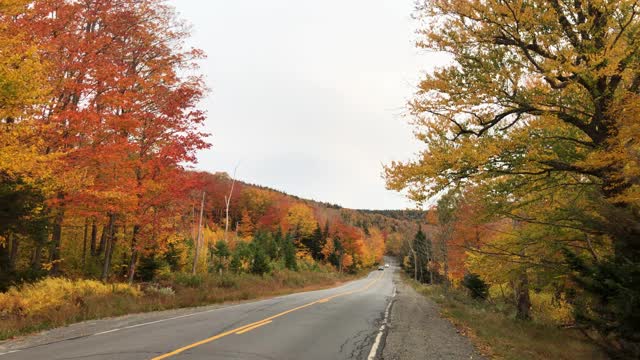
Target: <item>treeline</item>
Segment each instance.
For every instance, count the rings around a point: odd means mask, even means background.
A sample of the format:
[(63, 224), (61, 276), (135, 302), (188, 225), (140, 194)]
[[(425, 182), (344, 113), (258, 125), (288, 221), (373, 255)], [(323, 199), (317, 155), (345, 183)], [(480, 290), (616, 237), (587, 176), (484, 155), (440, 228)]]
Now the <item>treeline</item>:
[(210, 146), (201, 127), (206, 117), (197, 104), (207, 91), (196, 63), (204, 54), (183, 44), (190, 33), (171, 7), (161, 0), (90, 0), (86, 1), (50, 0), (0, 0), (0, 227), (0, 288), (48, 275), (134, 281), (148, 279), (162, 272), (203, 272), (230, 271), (262, 273), (281, 267), (289, 268), (331, 266), (340, 271), (355, 271), (378, 262), (385, 250), (385, 239), (400, 228), (355, 226), (342, 218), (342, 209), (296, 198), (281, 193), (236, 182), (227, 175), (189, 172), (197, 151)]
[(429, 198), (440, 198), (436, 211), (431, 211), (427, 239), (431, 239), (433, 252), (417, 238), (403, 249), (409, 263), (417, 249), (419, 273), (437, 273), (445, 284), (471, 278), (487, 283), (489, 296), (507, 299), (516, 307), (516, 316), (521, 319), (543, 316), (541, 299), (545, 298), (558, 323), (581, 330), (615, 357), (637, 359), (640, 355), (640, 240), (639, 164), (640, 46), (640, 16), (635, 2), (622, 0), (602, 2), (496, 1), (472, 2), (457, 0), (442, 2), (421, 2), (415, 15), (429, 25), (420, 29), (419, 47), (449, 53), (452, 62), (423, 77), (411, 107), (417, 138), (427, 146), (415, 160), (392, 164), (385, 169), (389, 188), (405, 189), (414, 200), (425, 203)]

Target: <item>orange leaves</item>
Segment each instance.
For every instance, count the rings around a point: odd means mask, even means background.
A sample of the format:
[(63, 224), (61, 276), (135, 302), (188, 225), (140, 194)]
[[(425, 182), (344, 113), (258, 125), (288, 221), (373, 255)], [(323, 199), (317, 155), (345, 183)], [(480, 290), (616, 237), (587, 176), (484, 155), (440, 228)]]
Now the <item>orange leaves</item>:
[(242, 211), (242, 215), (241, 220), (238, 226), (238, 231), (241, 236), (249, 237), (252, 236), (255, 228), (248, 211), (249, 210), (245, 209)]

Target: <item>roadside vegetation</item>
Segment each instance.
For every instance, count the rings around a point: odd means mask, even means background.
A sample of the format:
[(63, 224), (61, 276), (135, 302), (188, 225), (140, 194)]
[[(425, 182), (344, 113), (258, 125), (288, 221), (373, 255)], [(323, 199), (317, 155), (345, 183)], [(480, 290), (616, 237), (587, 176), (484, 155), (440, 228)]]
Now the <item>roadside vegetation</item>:
[(557, 359), (561, 360), (588, 359), (596, 360), (609, 358), (601, 349), (576, 329), (561, 328), (555, 319), (564, 316), (563, 312), (552, 307), (544, 297), (535, 297), (533, 310), (536, 320), (532, 321), (514, 320), (516, 309), (513, 303), (498, 296), (485, 299), (474, 298), (470, 290), (457, 288), (446, 291), (442, 285), (427, 285), (419, 283), (407, 276), (402, 277), (419, 292), (439, 304), (441, 315), (452, 321), (460, 333), (470, 337), (478, 349), (489, 358), (512, 360), (536, 360)]
[(94, 280), (73, 280), (62, 278), (46, 278), (37, 282), (14, 287), (4, 293), (0, 293), (0, 340), (83, 321), (127, 314), (207, 305), (233, 301), (238, 301), (280, 295), (297, 291), (313, 290), (336, 285), (340, 282), (352, 279), (357, 275), (340, 274), (327, 268), (293, 271), (282, 269), (263, 275), (231, 273), (208, 275), (173, 274), (161, 277), (152, 282), (133, 285), (125, 283), (105, 283)]

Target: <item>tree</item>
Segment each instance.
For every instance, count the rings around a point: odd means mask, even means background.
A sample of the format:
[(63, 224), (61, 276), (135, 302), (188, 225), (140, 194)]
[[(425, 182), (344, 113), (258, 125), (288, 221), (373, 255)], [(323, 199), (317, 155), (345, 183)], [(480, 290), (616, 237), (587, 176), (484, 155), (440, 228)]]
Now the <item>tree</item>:
[[(431, 271), (428, 266), (430, 262), (433, 258), (431, 241), (427, 237), (420, 227), (413, 240), (413, 244), (412, 248), (415, 253), (414, 260), (415, 272), (416, 280), (423, 282), (433, 283), (433, 276)], [(430, 274), (427, 279), (426, 272)]]
[(242, 212), (242, 216), (238, 227), (238, 231), (241, 236), (250, 237), (253, 235), (255, 227), (252, 221), (250, 214), (249, 214), (248, 210), (244, 209)]
[(468, 273), (470, 274), (465, 274), (464, 279), (463, 277), (462, 285), (467, 288), (470, 292), (472, 297), (478, 299), (486, 299), (488, 295), (488, 285), (476, 274)]
[(214, 254), (218, 260), (217, 268), (220, 270), (225, 270), (227, 259), (231, 254), (231, 253), (227, 244), (224, 240), (219, 240), (215, 243)]
[[(589, 249), (588, 239), (603, 235), (613, 244), (613, 253), (587, 260), (596, 267), (640, 268), (640, 215), (637, 194), (638, 178), (633, 176), (638, 161), (636, 149), (637, 113), (633, 111), (640, 87), (640, 44), (638, 34), (640, 22), (637, 2), (628, 0), (563, 2), (559, 1), (486, 1), (445, 0), (422, 2), (417, 15), (425, 22), (419, 47), (448, 53), (453, 61), (424, 78), (410, 107), (415, 120), (417, 137), (426, 144), (426, 149), (416, 161), (393, 163), (385, 169), (389, 188), (408, 190), (411, 197), (419, 202), (452, 187), (481, 186), (489, 204), (503, 216), (530, 223), (546, 223), (549, 227), (562, 228), (569, 226), (580, 231), (581, 248)], [(613, 352), (640, 354), (637, 338), (629, 335), (640, 331), (622, 331), (624, 319), (620, 318), (602, 334), (616, 340), (608, 343)], [(638, 272), (632, 271), (626, 279), (616, 277), (620, 288), (633, 289), (640, 295)], [(559, 188), (569, 189), (582, 207), (566, 204), (551, 196)], [(566, 251), (582, 257), (582, 249), (566, 245)], [(551, 211), (523, 212), (521, 208), (535, 206)], [(599, 303), (607, 303), (607, 294), (593, 294)], [(602, 306), (593, 306), (589, 311), (599, 312)]]
[(287, 235), (283, 240), (283, 252), (285, 267), (291, 270), (297, 270), (297, 263), (295, 247), (293, 243), (293, 240), (291, 236)]
[(322, 250), (324, 247), (326, 240), (324, 237), (322, 230), (318, 222), (315, 229), (311, 235), (306, 240), (305, 245), (310, 249), (311, 255), (313, 259), (318, 260), (322, 259)]
[(258, 246), (254, 246), (253, 252), (253, 256), (251, 268), (251, 272), (255, 274), (262, 275), (269, 272), (270, 268), (267, 256), (265, 251), (262, 247)]
[(291, 206), (288, 211), (286, 218), (284, 220), (284, 228), (293, 231), (297, 240), (310, 236), (316, 227), (316, 221), (311, 208), (301, 203), (298, 203)]

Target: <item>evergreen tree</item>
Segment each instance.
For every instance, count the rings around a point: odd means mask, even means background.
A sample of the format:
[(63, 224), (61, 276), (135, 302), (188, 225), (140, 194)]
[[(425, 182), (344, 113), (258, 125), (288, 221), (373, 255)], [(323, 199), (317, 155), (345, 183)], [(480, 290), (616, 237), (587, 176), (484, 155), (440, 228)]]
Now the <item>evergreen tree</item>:
[(265, 250), (260, 246), (255, 246), (253, 250), (253, 257), (252, 261), (251, 272), (255, 274), (262, 275), (270, 271), (270, 267), (268, 259)]
[(286, 268), (292, 270), (297, 270), (297, 266), (296, 255), (295, 247), (293, 243), (293, 240), (289, 234), (284, 240), (283, 246), (284, 259)]
[(226, 260), (231, 254), (231, 253), (228, 246), (226, 242), (222, 240), (218, 240), (215, 245), (213, 252), (216, 257), (217, 257), (218, 261), (217, 265), (217, 269), (224, 269)]
[(323, 256), (322, 254), (322, 250), (325, 244), (326, 240), (324, 236), (323, 232), (319, 224), (317, 224), (316, 228), (310, 237), (309, 246), (313, 259), (317, 260), (321, 260)]
[(285, 239), (282, 230), (282, 228), (278, 228), (277, 232), (274, 234), (273, 239), (273, 254), (272, 258), (275, 260), (280, 260), (284, 256), (283, 253)]
[(156, 258), (155, 254), (152, 254), (141, 257), (137, 266), (136, 276), (140, 281), (148, 282), (153, 280), (157, 271), (158, 271), (161, 266), (161, 262)]
[(417, 264), (413, 265), (418, 267), (418, 280), (422, 282), (430, 282), (430, 277), (427, 277), (427, 266), (432, 257), (431, 241), (427, 239), (425, 234), (420, 227), (414, 238), (413, 244), (413, 248), (416, 252)]

